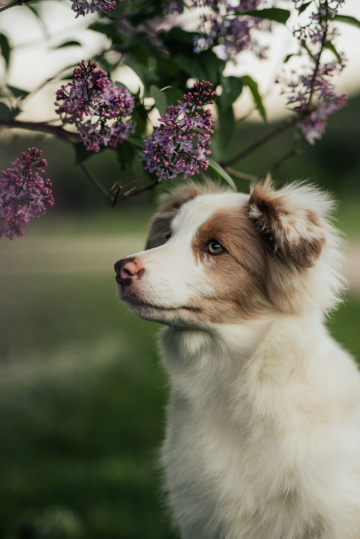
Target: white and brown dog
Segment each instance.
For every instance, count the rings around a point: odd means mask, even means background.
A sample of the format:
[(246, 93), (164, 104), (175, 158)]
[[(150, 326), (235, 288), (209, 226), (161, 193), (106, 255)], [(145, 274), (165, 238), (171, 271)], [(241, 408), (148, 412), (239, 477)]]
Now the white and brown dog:
[(210, 184), (204, 186), (188, 183), (164, 198), (160, 210), (152, 222), (145, 251), (130, 256), (116, 263), (118, 293), (137, 316), (169, 325), (161, 334), (162, 356), (172, 382), (166, 439), (162, 449), (162, 461), (166, 471), (166, 487), (175, 520), (184, 539), (360, 539), (360, 375), (353, 359), (329, 335), (323, 324), (325, 314), (336, 305), (344, 285), (340, 271), (341, 261), (338, 236), (327, 220), (333, 204), (328, 195), (304, 184), (290, 184), (277, 191), (267, 182), (253, 187), (250, 195), (233, 193)]

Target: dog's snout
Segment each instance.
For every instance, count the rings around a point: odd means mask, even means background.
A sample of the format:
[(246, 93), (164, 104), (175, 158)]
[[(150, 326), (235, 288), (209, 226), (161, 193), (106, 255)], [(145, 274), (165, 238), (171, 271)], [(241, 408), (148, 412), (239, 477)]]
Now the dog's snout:
[(130, 285), (134, 277), (140, 278), (143, 274), (145, 270), (139, 261), (135, 258), (126, 258), (120, 260), (115, 264), (114, 268), (117, 275), (117, 279), (123, 284)]

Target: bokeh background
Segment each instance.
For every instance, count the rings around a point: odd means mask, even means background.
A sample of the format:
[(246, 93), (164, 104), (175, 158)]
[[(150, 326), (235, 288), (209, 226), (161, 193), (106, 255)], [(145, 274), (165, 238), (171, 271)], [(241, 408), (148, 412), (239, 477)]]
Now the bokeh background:
[[(169, 539), (178, 536), (171, 529), (161, 492), (161, 472), (156, 464), (164, 427), (164, 409), (168, 392), (168, 381), (158, 361), (156, 337), (160, 325), (135, 319), (116, 295), (113, 265), (119, 258), (143, 248), (149, 219), (153, 210), (153, 201), (144, 196), (110, 208), (88, 181), (80, 167), (75, 165), (75, 154), (71, 146), (45, 135), (3, 129), (0, 133), (0, 170), (8, 167), (11, 160), (29, 146), (41, 148), (48, 163), (47, 176), (51, 178), (56, 203), (46, 216), (29, 224), (24, 238), (0, 239), (0, 372), (0, 539)], [(352, 39), (349, 53), (352, 75), (338, 83), (350, 93), (348, 107), (331, 117), (325, 137), (314, 146), (304, 145), (301, 153), (276, 171), (275, 180), (307, 179), (334, 193), (339, 202), (336, 225), (344, 232), (347, 241), (345, 270), (351, 284), (342, 306), (328, 320), (329, 330), (347, 349), (360, 359), (360, 229), (359, 218), (360, 182), (360, 65), (353, 53), (360, 41), (360, 30), (346, 28)], [(99, 36), (86, 30), (82, 19), (75, 22), (66, 2), (45, 2), (38, 8), (48, 28), (49, 38), (32, 14), (19, 7), (0, 14), (0, 30), (12, 36), (14, 53), (7, 82), (29, 90), (66, 65), (83, 57), (89, 57), (101, 45)], [(283, 114), (278, 96), (270, 93), (268, 104), (270, 124), (264, 127), (255, 115), (237, 124), (235, 136), (229, 141), (214, 139), (213, 157), (227, 157), (273, 128)], [(289, 134), (284, 134), (242, 162), (240, 171), (260, 175), (281, 147), (290, 147)], [(25, 108), (22, 119), (44, 120), (53, 118), (54, 86), (37, 95)], [(111, 151), (89, 158), (88, 164), (94, 175), (111, 183), (119, 179), (119, 166)], [(50, 49), (64, 39), (75, 38), (82, 42), (82, 51)], [(255, 65), (252, 75), (264, 88), (270, 84), (274, 66), (270, 66), (264, 79)], [(140, 84), (135, 75), (125, 70), (118, 75), (128, 86)], [(348, 15), (359, 16), (359, 6), (349, 1)], [(288, 38), (278, 34), (273, 46), (283, 47)], [(240, 116), (247, 107), (245, 94), (237, 105)], [(249, 183), (238, 180), (238, 188), (248, 193)]]

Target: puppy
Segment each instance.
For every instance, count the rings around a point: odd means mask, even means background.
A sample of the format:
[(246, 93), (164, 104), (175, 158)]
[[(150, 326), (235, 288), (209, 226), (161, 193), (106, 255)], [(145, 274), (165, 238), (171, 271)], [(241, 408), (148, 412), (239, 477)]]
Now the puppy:
[(340, 239), (328, 221), (333, 205), (329, 195), (303, 183), (291, 184), (276, 191), (268, 180), (253, 187), (250, 195), (234, 193), (212, 184), (185, 184), (163, 199), (160, 209), (152, 221), (145, 251), (124, 258), (115, 264), (118, 293), (136, 315), (168, 325), (161, 333), (162, 357), (171, 380), (172, 389), (168, 409), (167, 433), (162, 449), (169, 503), (183, 539), (360, 539), (360, 375), (353, 359), (331, 337), (324, 326), (324, 316), (337, 305), (344, 285), (341, 269)]

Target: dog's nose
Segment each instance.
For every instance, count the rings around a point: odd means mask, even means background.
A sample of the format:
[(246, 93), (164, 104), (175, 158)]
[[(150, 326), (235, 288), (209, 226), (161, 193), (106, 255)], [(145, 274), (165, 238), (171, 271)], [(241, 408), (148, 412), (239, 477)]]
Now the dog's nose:
[(135, 277), (140, 278), (145, 270), (138, 261), (134, 258), (127, 258), (119, 260), (115, 265), (114, 268), (118, 278), (119, 278), (123, 281), (130, 280)]

